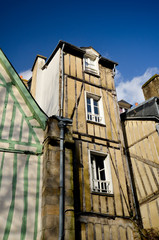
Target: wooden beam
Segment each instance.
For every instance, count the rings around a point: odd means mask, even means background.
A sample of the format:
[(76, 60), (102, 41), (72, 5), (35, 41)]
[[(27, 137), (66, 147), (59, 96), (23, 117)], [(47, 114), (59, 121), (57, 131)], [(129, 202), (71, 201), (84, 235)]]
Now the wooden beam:
[(135, 159), (140, 161), (146, 164), (156, 168), (159, 168), (159, 164), (156, 163), (151, 161), (152, 160), (146, 159), (144, 158), (132, 153), (129, 153), (129, 154), (131, 158), (135, 158)]

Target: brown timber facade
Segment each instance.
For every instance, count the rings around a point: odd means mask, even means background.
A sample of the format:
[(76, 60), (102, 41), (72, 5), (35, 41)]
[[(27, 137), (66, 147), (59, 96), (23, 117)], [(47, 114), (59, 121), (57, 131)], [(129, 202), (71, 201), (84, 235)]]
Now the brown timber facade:
[(157, 232), (159, 228), (159, 163), (159, 98), (153, 97), (134, 108), (129, 110), (122, 118), (123, 131), (125, 136), (126, 150), (129, 157), (129, 161), (131, 166), (132, 171), (136, 190), (139, 203), (142, 220), (144, 228), (148, 230), (156, 229)]
[[(135, 213), (128, 168), (123, 149), (123, 139), (120, 124), (115, 85), (114, 84), (114, 70), (116, 63), (102, 57), (92, 48), (78, 48), (67, 43), (60, 41), (56, 49), (45, 64), (43, 59), (37, 58), (33, 68), (33, 86), (37, 88), (30, 90), (36, 94), (34, 96), (42, 108), (50, 117), (47, 128), (44, 149), (43, 194), (43, 203), (42, 207), (43, 217), (43, 239), (57, 239), (59, 232), (59, 203), (60, 195), (59, 184), (60, 167), (59, 163), (60, 155), (60, 134), (59, 130), (58, 117), (72, 120), (72, 126), (71, 130), (66, 127), (64, 144), (65, 150), (65, 169), (64, 173), (65, 185), (64, 234), (66, 239), (102, 239), (133, 239), (133, 226), (132, 219), (135, 215)], [(43, 90), (46, 94), (43, 96), (37, 86), (43, 86)], [(53, 91), (55, 98), (52, 98)], [(40, 67), (38, 70), (38, 63)]]

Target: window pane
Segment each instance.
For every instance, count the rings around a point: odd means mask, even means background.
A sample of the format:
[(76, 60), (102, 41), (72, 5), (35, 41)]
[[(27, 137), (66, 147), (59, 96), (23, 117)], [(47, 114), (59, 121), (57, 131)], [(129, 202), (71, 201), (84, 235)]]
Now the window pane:
[(90, 98), (88, 96), (87, 99), (87, 104), (91, 104)]
[(88, 96), (87, 99), (87, 112), (91, 113), (91, 100)]
[(99, 110), (98, 107), (94, 107), (94, 114), (98, 114), (97, 115), (99, 114)]
[(87, 105), (87, 110), (90, 114), (91, 112), (91, 105)]
[(93, 98), (94, 110), (94, 114), (100, 115), (99, 114), (98, 101), (94, 99)]
[(98, 101), (94, 99), (93, 98), (94, 106), (98, 106)]

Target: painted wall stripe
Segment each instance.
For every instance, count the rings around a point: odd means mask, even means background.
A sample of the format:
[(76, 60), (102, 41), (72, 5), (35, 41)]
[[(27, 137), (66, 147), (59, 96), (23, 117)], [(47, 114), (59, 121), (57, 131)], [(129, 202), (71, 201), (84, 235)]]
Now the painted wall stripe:
[(22, 117), (21, 121), (20, 128), (19, 140), (21, 143), (22, 138), (22, 134), (23, 126), (24, 118)]
[(23, 216), (22, 220), (21, 233), (21, 240), (24, 240), (26, 235), (27, 222), (27, 218), (28, 202), (28, 170), (29, 160), (30, 156), (28, 154), (24, 170), (24, 205)]
[(39, 205), (40, 189), (40, 156), (38, 156), (37, 172), (37, 178), (36, 193), (36, 200), (35, 213), (35, 217), (34, 232), (34, 238), (32, 239), (37, 239), (38, 227), (38, 221)]
[(10, 128), (9, 135), (9, 139), (11, 139), (13, 134), (14, 123), (15, 119), (16, 111), (16, 107), (15, 102), (13, 105), (12, 116)]
[(7, 216), (7, 221), (4, 234), (3, 239), (3, 240), (7, 240), (9, 236), (11, 226), (13, 217), (14, 210), (15, 196), (16, 191), (17, 177), (17, 154), (14, 154), (13, 170), (12, 186), (12, 199), (11, 204), (9, 209), (8, 218)]
[(1, 189), (2, 175), (3, 168), (4, 160), (5, 153), (3, 152), (1, 164), (0, 171), (0, 189)]
[(8, 101), (9, 94), (6, 88), (6, 92), (4, 106), (2, 116), (1, 126), (0, 129), (0, 139), (2, 134), (2, 133), (4, 125), (6, 113), (6, 108)]

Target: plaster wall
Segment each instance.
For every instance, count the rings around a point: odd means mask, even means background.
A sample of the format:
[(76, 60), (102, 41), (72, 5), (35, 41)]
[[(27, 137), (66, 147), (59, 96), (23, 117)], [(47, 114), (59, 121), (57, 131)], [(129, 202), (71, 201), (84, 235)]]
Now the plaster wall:
[(59, 111), (59, 68), (60, 54), (60, 50), (58, 50), (54, 57), (52, 59), (48, 66), (43, 70), (42, 69), (38, 69), (36, 87), (36, 93), (35, 98), (37, 102), (45, 113), (49, 116), (56, 115), (58, 115)]

